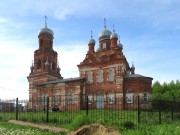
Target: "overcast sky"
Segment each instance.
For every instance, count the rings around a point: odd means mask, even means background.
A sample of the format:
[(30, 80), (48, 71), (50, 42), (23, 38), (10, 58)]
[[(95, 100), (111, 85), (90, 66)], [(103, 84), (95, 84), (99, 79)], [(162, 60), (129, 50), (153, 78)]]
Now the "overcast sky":
[(44, 17), (46, 14), (48, 18), (47, 22), (48, 28), (52, 29), (54, 33), (54, 50), (58, 52), (58, 58), (61, 69), (61, 73), (64, 78), (75, 77), (79, 76), (77, 65), (83, 60), (88, 49), (88, 42), (90, 38), (91, 29), (93, 32), (93, 37), (96, 41), (96, 50), (99, 45), (98, 38), (98, 34), (104, 29), (104, 16), (106, 20), (107, 29), (113, 31), (113, 23), (115, 26), (115, 31), (120, 37), (121, 42), (123, 45), (123, 52), (131, 66), (133, 60), (136, 69), (135, 73), (154, 78), (153, 81), (168, 82), (175, 80), (180, 79), (180, 26), (180, 0), (115, 0), (111, 1), (105, 0), (37, 0), (6, 0), (0, 2), (0, 99), (7, 99), (19, 97), (20, 99), (24, 98), (28, 99), (28, 84), (27, 77), (30, 72), (30, 68), (33, 58), (34, 52), (38, 47), (38, 33), (40, 29), (44, 27)]

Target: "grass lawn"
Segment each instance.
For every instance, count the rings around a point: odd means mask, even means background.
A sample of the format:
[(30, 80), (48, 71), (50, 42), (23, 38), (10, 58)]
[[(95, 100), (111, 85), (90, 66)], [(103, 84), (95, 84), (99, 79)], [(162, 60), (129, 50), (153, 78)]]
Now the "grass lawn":
[(0, 122), (0, 134), (5, 135), (66, 135), (66, 133), (64, 132), (54, 132), (46, 130), (43, 130), (29, 126), (25, 126), (13, 124), (6, 122)]
[(125, 130), (123, 131), (123, 135), (180, 135), (180, 122), (178, 121), (170, 123), (169, 123), (157, 125), (145, 125), (145, 124), (140, 126), (139, 129), (129, 130)]
[[(47, 124), (46, 119), (46, 112), (20, 112), (18, 118), (22, 121), (26, 121), (36, 123), (41, 123), (53, 126), (62, 127), (63, 127), (70, 130), (75, 130), (79, 127), (86, 124), (97, 123), (99, 123), (113, 127), (119, 130), (124, 135), (180, 135), (180, 121), (175, 122), (177, 121), (172, 122), (171, 116), (171, 112), (166, 112), (161, 114), (161, 118), (162, 124), (158, 124), (159, 117), (158, 112), (141, 112), (140, 117), (140, 122), (142, 125), (141, 124), (137, 130), (138, 125), (137, 118), (137, 111), (126, 111), (113, 110), (115, 111), (109, 110), (89, 110), (88, 115), (87, 117), (86, 112), (87, 111), (80, 110), (82, 111), (78, 111), (56, 112), (52, 112), (48, 114), (49, 121)], [(0, 127), (3, 129), (0, 129), (0, 134), (7, 132), (7, 134), (13, 131), (13, 132), (17, 131), (18, 135), (24, 134), (22, 135), (30, 135), (27, 133), (31, 132), (35, 134), (42, 135), (51, 135), (58, 134), (52, 132), (40, 130), (36, 128), (26, 127), (22, 129), (22, 127), (18, 125), (14, 125), (7, 124), (6, 120), (7, 121), (11, 119), (15, 119), (15, 113), (0, 113), (0, 121), (5, 121), (4, 122), (0, 122)], [(174, 113), (174, 120), (180, 120), (179, 117), (179, 113)], [(133, 128), (135, 128), (130, 130), (126, 130), (127, 127)], [(64, 133), (57, 133), (60, 134), (66, 134)], [(27, 134), (24, 133), (26, 132)]]

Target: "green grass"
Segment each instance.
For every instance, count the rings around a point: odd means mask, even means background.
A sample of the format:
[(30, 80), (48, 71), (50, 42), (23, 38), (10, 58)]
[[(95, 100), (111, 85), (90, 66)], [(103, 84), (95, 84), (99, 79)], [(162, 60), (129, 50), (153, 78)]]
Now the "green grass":
[(176, 122), (166, 123), (158, 125), (148, 125), (144, 124), (139, 127), (138, 129), (130, 130), (125, 130), (123, 131), (123, 135), (180, 135), (180, 122), (178, 121)]
[(65, 135), (68, 133), (62, 132), (54, 132), (46, 130), (43, 130), (29, 126), (25, 126), (13, 124), (6, 122), (0, 122), (0, 134), (7, 135)]
[(81, 115), (77, 117), (76, 117), (70, 125), (69, 127), (71, 130), (75, 130), (84, 125), (92, 124), (91, 123), (91, 122), (90, 118), (86, 115)]
[[(135, 110), (127, 111), (129, 110), (107, 110), (103, 109), (105, 110), (89, 110), (88, 112), (88, 116), (86, 116), (86, 111), (84, 110), (71, 111), (61, 112), (49, 112), (49, 121), (50, 122), (46, 123), (46, 112), (20, 112), (18, 118), (19, 116), (19, 120), (31, 122), (36, 123), (45, 123), (48, 125), (66, 128), (72, 130), (84, 124), (95, 123), (99, 123), (110, 126), (122, 130), (125, 128), (130, 129), (139, 127), (138, 126), (137, 111)], [(142, 125), (146, 124), (153, 125), (157, 125), (159, 122), (159, 112), (141, 112), (140, 116), (141, 118), (140, 122)], [(11, 119), (15, 119), (15, 113), (2, 113), (1, 111), (0, 116), (0, 121), (6, 121)], [(170, 111), (166, 113), (162, 113), (161, 115), (161, 119), (162, 123), (172, 122)], [(174, 114), (174, 120), (180, 120), (179, 114)], [(83, 122), (86, 121), (88, 122)]]
[[(122, 111), (116, 110), (91, 110), (88, 112), (88, 116), (86, 115), (86, 111), (82, 111), (56, 112), (49, 113), (49, 123), (46, 123), (46, 113), (44, 112), (39, 112), (33, 113), (35, 112), (21, 113), (19, 115), (19, 120), (27, 121), (37, 123), (41, 123), (53, 126), (62, 127), (72, 130), (76, 130), (77, 128), (86, 124), (96, 123), (100, 123), (105, 125), (112, 126), (119, 130), (121, 132), (123, 132), (123, 135), (180, 135), (180, 133), (179, 114), (175, 114), (174, 117), (177, 121), (171, 122), (171, 113), (162, 113), (162, 124), (158, 124), (158, 121), (159, 117), (158, 112), (141, 112), (141, 126), (140, 124), (138, 128), (137, 119), (137, 111), (130, 111), (132, 112), (121, 110)], [(1, 127), (3, 131), (3, 132), (7, 132), (7, 135), (8, 135), (9, 132), (17, 132), (18, 134), (19, 135), (23, 134), (24, 135), (28, 135), (29, 131), (36, 134), (43, 135), (49, 134), (47, 135), (53, 135), (57, 133), (49, 132), (30, 127), (27, 127), (23, 126), (23, 131), (21, 126), (17, 125), (5, 124), (7, 122), (0, 122)], [(10, 119), (15, 119), (15, 113), (0, 113), (0, 121), (6, 121)], [(65, 133), (60, 133), (63, 134), (67, 134)], [(130, 129), (132, 130), (127, 130)]]

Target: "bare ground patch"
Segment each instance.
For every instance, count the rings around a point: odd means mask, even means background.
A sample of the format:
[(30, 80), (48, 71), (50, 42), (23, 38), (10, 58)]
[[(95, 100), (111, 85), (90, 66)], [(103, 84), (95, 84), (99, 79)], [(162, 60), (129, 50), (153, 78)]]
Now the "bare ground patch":
[[(106, 126), (99, 124), (89, 124), (91, 125), (86, 125), (81, 127), (77, 130), (73, 132), (70, 132), (69, 135), (123, 135), (118, 132), (118, 131), (111, 127)], [(55, 132), (64, 132), (64, 131), (68, 133), (69, 131), (67, 129), (63, 128), (56, 127), (44, 125), (43, 124), (39, 124), (28, 122), (21, 121), (15, 120), (9, 120), (8, 122), (10, 123), (22, 125), (30, 126), (39, 128), (45, 130), (47, 130)]]
[(90, 125), (86, 125), (81, 127), (76, 131), (70, 133), (69, 135), (121, 135), (118, 131), (113, 128), (109, 127), (99, 124), (92, 124)]
[(60, 132), (64, 131), (66, 132), (69, 130), (62, 128), (56, 127), (44, 125), (43, 124), (39, 124), (28, 122), (21, 121), (15, 120), (10, 120), (7, 122), (15, 124), (24, 125), (36, 127), (42, 129), (56, 132)]

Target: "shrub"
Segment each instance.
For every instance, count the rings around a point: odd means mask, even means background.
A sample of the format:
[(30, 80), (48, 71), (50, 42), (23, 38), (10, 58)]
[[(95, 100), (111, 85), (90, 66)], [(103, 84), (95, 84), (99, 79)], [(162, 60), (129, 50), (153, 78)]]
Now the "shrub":
[(124, 127), (127, 129), (133, 129), (134, 127), (134, 123), (130, 121), (128, 121), (124, 123)]

